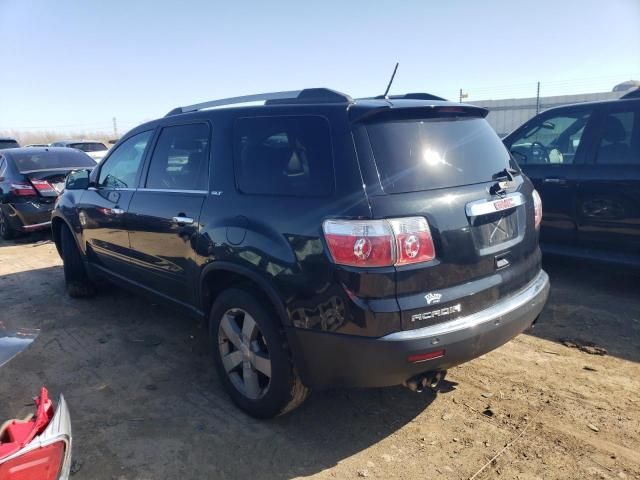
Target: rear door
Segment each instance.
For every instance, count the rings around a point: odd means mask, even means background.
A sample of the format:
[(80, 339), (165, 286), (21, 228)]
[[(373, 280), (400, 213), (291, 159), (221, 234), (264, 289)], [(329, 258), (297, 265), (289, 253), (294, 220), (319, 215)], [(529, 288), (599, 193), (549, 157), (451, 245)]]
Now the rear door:
[(144, 158), (154, 132), (150, 130), (135, 135), (118, 145), (102, 165), (97, 175), (95, 187), (91, 187), (83, 193), (78, 204), (78, 214), (83, 230), (82, 235), (90, 261), (115, 273), (126, 274), (129, 268), (130, 248), (129, 237), (125, 224), (125, 214), (139, 180)]
[(586, 149), (584, 140), (588, 137), (588, 131), (592, 129), (593, 107), (583, 106), (554, 110), (536, 117), (505, 139), (505, 143), (511, 151), (523, 172), (529, 177), (540, 194), (543, 204), (543, 218), (540, 242), (554, 244), (574, 245), (577, 237), (576, 197), (578, 185), (587, 174), (584, 163)]
[(435, 248), (435, 259), (428, 262), (396, 267), (396, 297), (402, 311), (402, 327), (409, 329), (443, 321), (486, 308), (500, 298), (512, 294), (534, 278), (541, 266), (534, 220), (531, 184), (521, 175), (501, 141), (485, 120), (476, 114), (456, 113), (457, 109), (443, 108), (443, 114), (427, 112), (422, 117), (414, 112), (398, 112), (383, 120), (374, 119), (356, 127), (355, 135), (374, 218), (423, 217), (427, 219)]
[(606, 251), (612, 255), (634, 255), (640, 258), (640, 101), (630, 100), (623, 100), (607, 104), (595, 133), (595, 139), (589, 153), (588, 162), (585, 166), (586, 174), (579, 188), (577, 209), (578, 223), (578, 242), (582, 247)]
[(196, 267), (195, 239), (198, 233), (201, 209), (208, 192), (210, 139), (211, 127), (205, 122), (164, 126), (161, 130), (147, 166), (139, 189), (135, 192), (129, 208), (127, 220), (135, 269), (133, 277), (137, 282), (164, 295), (188, 304), (193, 301), (195, 293), (189, 280)]

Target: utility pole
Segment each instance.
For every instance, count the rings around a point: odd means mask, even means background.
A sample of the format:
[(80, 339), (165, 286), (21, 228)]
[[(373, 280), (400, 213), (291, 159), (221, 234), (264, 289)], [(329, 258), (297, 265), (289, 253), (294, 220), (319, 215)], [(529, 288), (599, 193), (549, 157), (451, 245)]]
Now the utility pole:
[(539, 112), (540, 108), (540, 83), (538, 80), (537, 84), (536, 103), (536, 116)]
[(463, 92), (461, 88), (459, 91), (459, 103), (462, 103), (462, 100)]
[(113, 131), (114, 139), (117, 139), (118, 137), (117, 124), (116, 116), (112, 118), (113, 126)]
[(468, 93), (464, 92), (463, 93), (463, 89), (460, 89), (459, 92), (459, 103), (462, 103), (463, 99), (468, 98)]

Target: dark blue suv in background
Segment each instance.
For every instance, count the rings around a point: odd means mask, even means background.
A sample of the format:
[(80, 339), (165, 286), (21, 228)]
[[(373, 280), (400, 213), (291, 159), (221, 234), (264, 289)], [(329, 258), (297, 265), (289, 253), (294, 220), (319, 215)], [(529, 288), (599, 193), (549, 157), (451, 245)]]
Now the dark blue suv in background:
[[(310, 389), (337, 386), (373, 387), (404, 384), (414, 390), (437, 386), (446, 369), (491, 351), (533, 325), (548, 297), (549, 280), (542, 268), (537, 233), (542, 214), (539, 196), (484, 118), (487, 110), (418, 94), (356, 100), (329, 89), (308, 89), (214, 101), (173, 110), (165, 117), (140, 126), (127, 133), (92, 172), (78, 171), (68, 177), (65, 190), (56, 203), (52, 219), (53, 238), (63, 259), (67, 291), (72, 297), (92, 294), (97, 277), (153, 295), (208, 321), (214, 361), (230, 397), (251, 416), (268, 417), (286, 412), (302, 402)], [(264, 105), (218, 108), (253, 101), (264, 101)]]
[(541, 232), (541, 244), (545, 252), (574, 256), (640, 267), (640, 99), (639, 90), (620, 99), (564, 106), (550, 109), (531, 119), (506, 137), (504, 142), (541, 195), (545, 208)]

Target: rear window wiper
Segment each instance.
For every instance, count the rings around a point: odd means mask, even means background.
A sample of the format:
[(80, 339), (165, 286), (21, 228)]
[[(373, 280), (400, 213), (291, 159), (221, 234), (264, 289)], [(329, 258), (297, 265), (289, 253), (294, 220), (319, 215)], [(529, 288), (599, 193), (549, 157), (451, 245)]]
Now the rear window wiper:
[(513, 181), (515, 174), (516, 176), (519, 172), (518, 171), (512, 168), (507, 167), (501, 171), (498, 172), (492, 175), (492, 180), (504, 180)]

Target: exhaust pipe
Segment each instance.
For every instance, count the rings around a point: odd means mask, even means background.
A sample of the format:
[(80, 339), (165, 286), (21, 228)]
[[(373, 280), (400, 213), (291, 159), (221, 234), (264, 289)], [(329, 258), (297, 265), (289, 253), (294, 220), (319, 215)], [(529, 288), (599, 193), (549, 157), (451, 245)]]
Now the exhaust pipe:
[(437, 392), (440, 382), (445, 378), (447, 371), (437, 371), (435, 372), (429, 372), (417, 375), (406, 381), (404, 385), (412, 391), (418, 393), (422, 393), (426, 388)]

